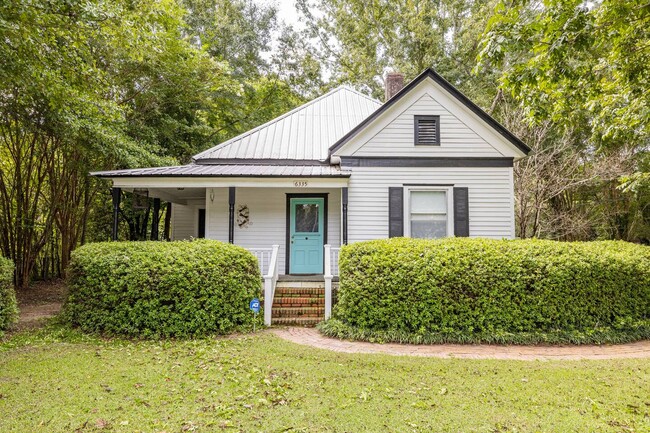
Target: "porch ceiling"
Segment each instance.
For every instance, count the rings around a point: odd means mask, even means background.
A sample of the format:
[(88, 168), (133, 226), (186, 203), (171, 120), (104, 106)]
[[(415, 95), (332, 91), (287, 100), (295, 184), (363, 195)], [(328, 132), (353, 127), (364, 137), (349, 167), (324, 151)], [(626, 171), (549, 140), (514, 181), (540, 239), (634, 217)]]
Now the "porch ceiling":
[[(199, 200), (205, 200), (206, 196), (206, 188), (188, 188), (166, 187), (161, 188), (151, 187), (138, 187), (138, 189), (146, 189), (148, 192), (148, 196), (152, 198), (158, 198), (164, 201), (183, 205), (187, 205), (190, 201)], [(133, 188), (124, 187), (124, 190), (128, 192), (133, 192)]]

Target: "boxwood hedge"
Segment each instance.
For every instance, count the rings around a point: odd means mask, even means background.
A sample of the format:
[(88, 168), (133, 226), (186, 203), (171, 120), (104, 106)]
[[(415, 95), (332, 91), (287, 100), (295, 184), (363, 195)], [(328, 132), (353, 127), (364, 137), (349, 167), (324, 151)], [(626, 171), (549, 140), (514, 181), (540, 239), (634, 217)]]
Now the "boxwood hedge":
[(64, 306), (62, 317), (66, 322), (88, 332), (149, 338), (198, 336), (227, 333), (251, 325), (254, 318), (248, 308), (249, 301), (260, 294), (261, 277), (255, 257), (244, 248), (216, 241), (197, 240), (174, 242), (112, 242), (89, 244), (74, 251), (68, 271), (69, 294)]
[(17, 320), (18, 312), (16, 299), (13, 282), (14, 268), (13, 262), (7, 258), (0, 257), (0, 336), (2, 336), (4, 331), (13, 323)]
[(573, 243), (537, 240), (498, 240), (455, 238), (435, 241), (398, 238), (356, 243), (343, 248), (340, 257), (340, 287), (333, 319), (320, 326), (321, 331), (331, 336), (371, 340), (408, 342), (591, 343), (615, 342), (650, 338), (650, 247), (615, 241)]

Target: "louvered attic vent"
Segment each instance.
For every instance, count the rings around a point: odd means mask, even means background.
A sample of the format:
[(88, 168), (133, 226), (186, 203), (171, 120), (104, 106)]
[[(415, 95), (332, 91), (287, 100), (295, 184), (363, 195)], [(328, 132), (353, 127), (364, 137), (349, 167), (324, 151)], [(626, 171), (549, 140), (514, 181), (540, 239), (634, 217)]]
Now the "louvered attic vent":
[(439, 126), (440, 116), (430, 115), (414, 115), (415, 137), (415, 145), (440, 145), (440, 135)]

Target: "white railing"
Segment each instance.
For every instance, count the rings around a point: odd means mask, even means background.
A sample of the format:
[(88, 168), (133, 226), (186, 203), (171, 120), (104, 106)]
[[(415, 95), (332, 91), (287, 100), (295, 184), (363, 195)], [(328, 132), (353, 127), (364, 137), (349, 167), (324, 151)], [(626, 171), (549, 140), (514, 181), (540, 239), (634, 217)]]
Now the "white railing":
[(266, 326), (271, 326), (272, 311), (272, 307), (275, 289), (279, 274), (279, 268), (278, 264), (279, 258), (279, 245), (272, 245), (272, 248), (252, 248), (248, 250), (257, 258), (263, 279), (264, 301), (264, 322)]
[(273, 253), (273, 248), (252, 248), (248, 250), (257, 258), (261, 274), (266, 275), (270, 266), (272, 253)]
[(339, 275), (339, 258), (340, 248), (332, 248), (330, 249), (331, 253), (331, 265), (332, 275), (338, 277)]
[(274, 298), (274, 294), (279, 274), (279, 268), (278, 264), (279, 260), (279, 245), (273, 245), (268, 269), (266, 274), (263, 274), (264, 282), (264, 322), (266, 326), (270, 326), (272, 321), (272, 307)]
[(332, 309), (332, 281), (334, 277), (339, 275), (339, 270), (338, 265), (340, 248), (333, 248), (327, 243), (324, 247), (324, 269), (325, 291), (325, 321), (331, 317)]

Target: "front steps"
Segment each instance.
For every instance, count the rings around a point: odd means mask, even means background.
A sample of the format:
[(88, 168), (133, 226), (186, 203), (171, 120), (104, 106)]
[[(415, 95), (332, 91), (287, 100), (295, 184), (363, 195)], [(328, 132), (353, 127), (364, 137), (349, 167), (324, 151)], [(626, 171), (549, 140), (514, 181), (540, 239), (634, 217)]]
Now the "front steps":
[(314, 326), (318, 323), (324, 320), (325, 300), (325, 285), (324, 280), (319, 280), (317, 276), (311, 279), (315, 281), (308, 281), (303, 277), (298, 281), (282, 279), (277, 282), (272, 309), (272, 325), (299, 326)]

